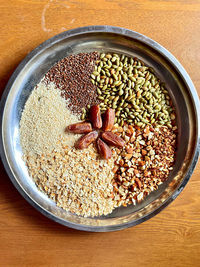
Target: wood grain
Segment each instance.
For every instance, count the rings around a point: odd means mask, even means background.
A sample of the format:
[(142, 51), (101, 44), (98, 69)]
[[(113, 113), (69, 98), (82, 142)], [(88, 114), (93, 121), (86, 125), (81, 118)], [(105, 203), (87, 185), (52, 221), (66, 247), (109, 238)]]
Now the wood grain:
[[(140, 264), (140, 266), (200, 266), (200, 164), (198, 163), (190, 181), (179, 197), (168, 207), (158, 215), (150, 220), (138, 226), (118, 232), (106, 233), (85, 233), (66, 228), (55, 223), (42, 216), (25, 201), (14, 188), (4, 170), (0, 164), (1, 177), (0, 184), (0, 266), (136, 266)], [(155, 0), (151, 1), (143, 0), (127, 1), (119, 0), (74, 0), (69, 1), (53, 0), (0, 0), (0, 92), (2, 93), (11, 74), (22, 59), (34, 48), (47, 39), (65, 30), (81, 26), (105, 24), (109, 25), (120, 26), (134, 30), (146, 35), (163, 45), (178, 58), (190, 75), (200, 95), (200, 1), (193, 0), (167, 1)]]

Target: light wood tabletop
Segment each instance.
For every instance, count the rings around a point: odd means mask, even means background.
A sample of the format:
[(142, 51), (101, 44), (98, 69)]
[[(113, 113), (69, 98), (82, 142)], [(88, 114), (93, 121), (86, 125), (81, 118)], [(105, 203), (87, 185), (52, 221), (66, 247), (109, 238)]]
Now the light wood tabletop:
[[(0, 266), (155, 266), (200, 266), (200, 164), (199, 162), (188, 184), (178, 198), (159, 214), (146, 222), (131, 228), (117, 232), (105, 233), (90, 233), (77, 231), (52, 222), (37, 211), (24, 200), (11, 183), (1, 163), (0, 195)], [(182, 64), (191, 77), (200, 95), (200, 0), (172, 0), (168, 1), (156, 0), (149, 1), (145, 0), (66, 0), (0, 0), (0, 88), (2, 93), (7, 82), (12, 73), (19, 63), (30, 51), (49, 38), (63, 31), (81, 26), (96, 25), (110, 25), (124, 27), (146, 35), (158, 42), (170, 51)]]

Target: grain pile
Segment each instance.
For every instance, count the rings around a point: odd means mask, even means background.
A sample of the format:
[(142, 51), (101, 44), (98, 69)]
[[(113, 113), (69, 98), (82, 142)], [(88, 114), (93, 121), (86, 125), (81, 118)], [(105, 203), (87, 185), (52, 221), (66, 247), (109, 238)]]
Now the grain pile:
[(35, 182), (38, 185), (39, 189), (46, 193), (49, 197), (55, 201), (59, 207), (80, 215), (88, 217), (105, 215), (111, 213), (115, 206), (115, 203), (112, 198), (113, 196), (113, 188), (112, 184), (113, 174), (112, 170), (114, 166), (115, 156), (114, 156), (108, 161), (97, 158), (99, 157), (95, 147), (92, 145), (84, 150), (69, 149), (71, 148), (65, 146), (61, 152), (53, 152), (50, 154), (43, 156), (36, 155), (33, 157), (27, 157), (26, 159), (29, 171)]
[(54, 83), (50, 83), (47, 87), (43, 82), (40, 82), (34, 90), (28, 99), (25, 106), (20, 123), (20, 139), (22, 148), (24, 153), (35, 153), (39, 154), (51, 152), (54, 149), (59, 150), (60, 148), (59, 142), (62, 138), (66, 145), (73, 146), (75, 141), (79, 138), (79, 135), (75, 135), (68, 133), (66, 135), (65, 131), (66, 125), (78, 122), (78, 118), (69, 111), (66, 107), (66, 102), (60, 95), (60, 91), (55, 89)]

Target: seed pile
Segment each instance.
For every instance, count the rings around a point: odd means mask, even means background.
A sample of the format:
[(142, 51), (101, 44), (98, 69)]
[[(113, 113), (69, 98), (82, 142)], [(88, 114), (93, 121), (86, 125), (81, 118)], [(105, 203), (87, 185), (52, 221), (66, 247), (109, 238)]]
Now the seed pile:
[(171, 129), (165, 126), (162, 126), (158, 128), (149, 127), (147, 126), (143, 129), (137, 126), (126, 125), (123, 127), (117, 127), (113, 131), (124, 137), (126, 141), (126, 145), (122, 151), (119, 151), (119, 156), (117, 160), (117, 166), (114, 167), (115, 178), (113, 182), (115, 194), (114, 194), (119, 206), (136, 203), (136, 201), (140, 201), (152, 191), (157, 189), (159, 185), (167, 179), (170, 171), (172, 170), (175, 158), (176, 140), (176, 126)]
[(58, 206), (62, 208), (82, 216), (88, 217), (89, 216), (99, 216), (108, 214), (112, 212), (116, 205), (115, 201), (113, 199), (113, 188), (112, 184), (114, 161), (116, 157), (114, 156), (108, 161), (99, 159), (95, 147), (93, 145), (82, 151), (70, 148), (66, 146), (59, 152), (52, 151), (52, 153), (41, 156), (35, 155), (26, 159), (30, 174), (41, 191), (47, 194), (50, 198), (56, 202)]
[(158, 78), (154, 74), (152, 69), (144, 65), (143, 62), (136, 58), (131, 58), (124, 55), (112, 54), (106, 54), (102, 53), (99, 60), (96, 63), (95, 70), (91, 76), (93, 84), (97, 86), (98, 97), (102, 102), (100, 106), (102, 111), (105, 111), (108, 106), (114, 108), (116, 112), (116, 118), (115, 122), (122, 126), (123, 126), (124, 122), (131, 123), (143, 128), (147, 125), (151, 125), (158, 126), (167, 125), (168, 127), (172, 127), (172, 121), (175, 117), (173, 111), (172, 104), (168, 92)]
[(69, 101), (68, 106), (71, 111), (76, 114), (80, 114), (84, 108), (88, 105), (93, 105), (99, 102), (97, 98), (97, 93), (96, 86), (92, 84), (90, 76), (94, 69), (94, 65), (95, 61), (100, 57), (96, 51), (91, 53), (81, 53), (76, 55), (72, 55), (63, 59), (53, 66), (46, 74), (44, 79), (46, 83), (53, 82), (56, 86), (56, 87), (62, 91), (62, 95), (65, 99)]

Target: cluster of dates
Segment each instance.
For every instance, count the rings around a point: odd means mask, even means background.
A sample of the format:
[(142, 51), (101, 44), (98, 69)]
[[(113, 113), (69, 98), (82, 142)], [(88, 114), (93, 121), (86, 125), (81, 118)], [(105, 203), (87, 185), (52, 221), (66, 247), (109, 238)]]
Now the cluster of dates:
[(119, 147), (123, 147), (125, 145), (125, 141), (117, 135), (111, 132), (114, 124), (115, 117), (115, 113), (114, 109), (108, 108), (105, 113), (102, 122), (102, 119), (99, 105), (95, 105), (90, 108), (89, 115), (89, 122), (86, 121), (70, 125), (67, 127), (67, 131), (77, 134), (84, 134), (75, 144), (76, 149), (83, 149), (88, 147), (92, 143), (97, 140), (97, 147), (100, 154), (104, 159), (108, 159), (112, 157), (112, 152), (108, 145)]

